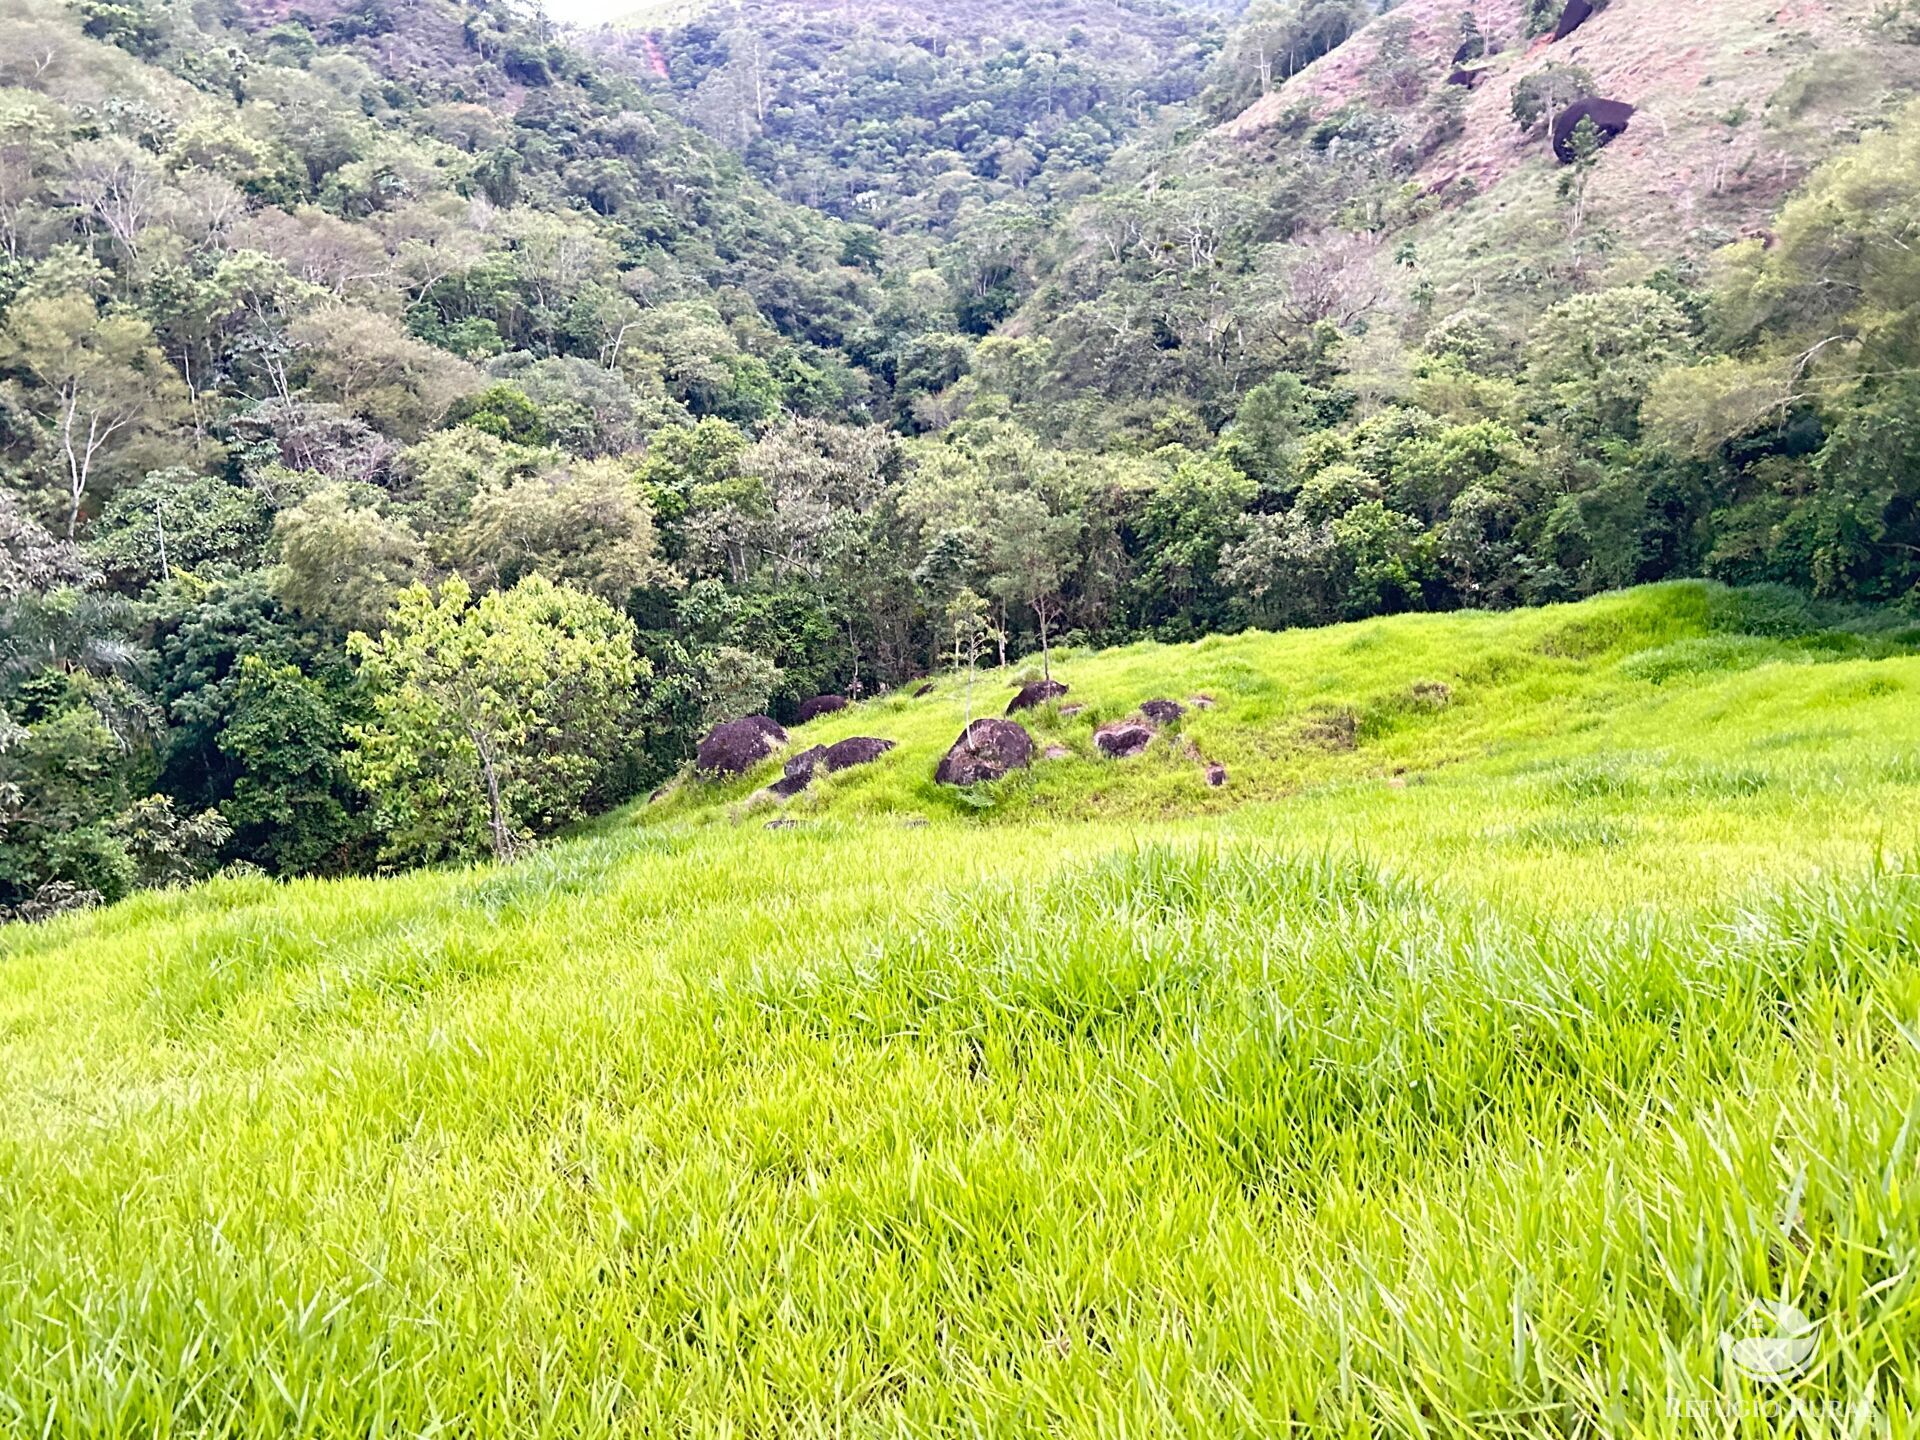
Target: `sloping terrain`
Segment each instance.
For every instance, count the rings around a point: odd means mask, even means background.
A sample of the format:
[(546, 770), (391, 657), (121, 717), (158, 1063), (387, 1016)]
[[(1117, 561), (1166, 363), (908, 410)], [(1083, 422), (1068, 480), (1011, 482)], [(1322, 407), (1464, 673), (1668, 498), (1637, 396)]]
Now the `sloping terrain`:
[(599, 53), (651, 84), (668, 86), (692, 123), (741, 154), (754, 175), (790, 199), (887, 230), (949, 232), (963, 210), (972, 216), (984, 204), (1023, 205), (1086, 190), (1094, 172), (1157, 106), (1188, 99), (1199, 87), (1217, 30), (1203, 9), (1126, 0), (1085, 0), (1037, 6), (985, 0), (939, 7), (840, 0), (732, 0), (729, 4), (671, 6), (642, 12), (582, 38)]
[[(0, 937), (0, 1426), (41, 1434), (370, 1435), (479, 1424), (491, 1435), (1220, 1433), (1246, 1429), (1459, 1436), (1621, 1432), (1679, 1437), (1761, 1401), (1896, 1408), (1918, 1385), (1912, 1258), (1920, 1244), (1910, 1131), (1920, 1065), (1908, 1023), (1920, 985), (1920, 881), (1912, 872), (1920, 729), (1912, 633), (1837, 629), (1781, 596), (1682, 584), (1522, 614), (1429, 617), (1065, 658), (1059, 671), (1089, 716), (1036, 718), (1039, 734), (1082, 752), (1087, 723), (1159, 695), (1213, 697), (1134, 761), (1062, 760), (965, 805), (925, 781), (962, 715), (958, 684), (856, 707), (795, 732), (795, 744), (872, 732), (900, 747), (770, 818), (747, 798), (772, 773), (682, 791), (514, 866), (329, 884), (233, 878)], [(1726, 1357), (1783, 1300), (1817, 1327), (1790, 1376), (1747, 1379)], [(1184, 739), (1231, 766), (1224, 793), (1195, 780)]]
[(1511, 114), (1514, 88), (1550, 65), (1577, 66), (1593, 77), (1596, 94), (1638, 107), (1630, 131), (1610, 147), (1593, 183), (1593, 208), (1618, 218), (1627, 249), (1661, 259), (1706, 252), (1744, 233), (1757, 233), (1813, 165), (1886, 113), (1890, 98), (1910, 94), (1920, 75), (1920, 48), (1891, 43), (1873, 23), (1881, 8), (1870, 0), (1834, 0), (1782, 5), (1776, 0), (1614, 0), (1563, 40), (1526, 36), (1518, 0), (1485, 0), (1469, 8), (1453, 0), (1408, 0), (1222, 127), (1217, 138), (1231, 147), (1253, 145), (1301, 111), (1317, 118), (1370, 97), (1383, 38), (1397, 26), (1410, 26), (1409, 47), (1429, 85), (1441, 87), (1452, 70), (1462, 14), (1471, 11), (1496, 53), (1478, 65), (1486, 80), (1463, 97), (1455, 135), (1423, 159), (1412, 180), (1424, 191), (1468, 203), (1468, 224), (1501, 231), (1500, 211), (1516, 211), (1511, 223), (1524, 226), (1552, 216), (1551, 200), (1525, 179), (1556, 169), (1541, 130), (1523, 131)]

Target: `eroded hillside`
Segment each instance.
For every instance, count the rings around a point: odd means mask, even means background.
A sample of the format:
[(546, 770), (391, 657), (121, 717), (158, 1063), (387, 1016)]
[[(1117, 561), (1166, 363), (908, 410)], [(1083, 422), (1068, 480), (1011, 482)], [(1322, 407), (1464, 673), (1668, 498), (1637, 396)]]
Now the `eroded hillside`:
[[(1590, 185), (1593, 212), (1614, 220), (1620, 244), (1610, 263), (1623, 270), (1638, 261), (1703, 256), (1734, 237), (1763, 232), (1779, 204), (1812, 167), (1912, 92), (1920, 67), (1914, 47), (1890, 43), (1874, 0), (1612, 0), (1562, 39), (1525, 33), (1528, 9), (1518, 0), (1408, 0), (1219, 128), (1223, 164), (1257, 165), (1263, 152), (1348, 107), (1380, 107), (1383, 67), (1409, 63), (1429, 103), (1447, 112), (1407, 171), (1407, 183), (1446, 207), (1425, 229), (1460, 228), (1471, 234), (1480, 264), (1467, 267), (1476, 283), (1500, 289), (1502, 265), (1535, 252), (1555, 210), (1545, 186), (1556, 170), (1541, 122), (1525, 128), (1514, 119), (1514, 91), (1555, 67), (1575, 67), (1591, 79), (1590, 92), (1637, 108), (1629, 131), (1609, 148)], [(1470, 13), (1492, 54), (1457, 65), (1463, 15)], [(1472, 74), (1473, 85), (1449, 83), (1456, 74)]]

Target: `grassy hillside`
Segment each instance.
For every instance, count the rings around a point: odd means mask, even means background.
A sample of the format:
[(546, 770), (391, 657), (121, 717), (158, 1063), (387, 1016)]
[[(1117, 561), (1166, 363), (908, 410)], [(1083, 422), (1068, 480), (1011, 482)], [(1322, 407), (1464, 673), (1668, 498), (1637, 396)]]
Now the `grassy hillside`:
[[(1920, 1384), (1913, 1095), (1920, 1092), (1920, 877), (1912, 872), (1920, 759), (1917, 639), (1759, 594), (1683, 584), (1522, 614), (1421, 617), (1063, 659), (1080, 716), (1040, 715), (1035, 734), (1075, 751), (969, 805), (927, 779), (962, 718), (960, 687), (887, 698), (796, 731), (795, 744), (870, 733), (900, 742), (879, 765), (833, 778), (774, 817), (749, 797), (773, 773), (679, 790), (514, 867), (329, 884), (228, 880), (0, 937), (0, 1428), (63, 1435), (1259, 1433), (1403, 1434), (1772, 1433), (1785, 1403), (1872, 1402), (1898, 1435)], [(1782, 1298), (1818, 1325), (1804, 1368), (1784, 1388), (1741, 1378), (1721, 1346)], [(1213, 698), (1136, 762), (1089, 759), (1091, 724), (1154, 696)], [(1230, 771), (1213, 791), (1182, 741)], [(1003, 706), (1007, 675), (975, 691)]]

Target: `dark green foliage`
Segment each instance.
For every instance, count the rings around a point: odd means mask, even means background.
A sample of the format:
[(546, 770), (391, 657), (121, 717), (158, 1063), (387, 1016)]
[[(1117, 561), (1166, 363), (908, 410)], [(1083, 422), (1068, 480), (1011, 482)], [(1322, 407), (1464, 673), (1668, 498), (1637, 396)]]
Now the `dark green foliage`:
[(152, 56), (158, 52), (164, 37), (163, 26), (149, 11), (143, 0), (127, 0), (123, 3), (115, 3), (111, 0), (73, 0), (72, 8), (80, 18), (82, 31), (90, 37), (116, 45), (138, 56)]
[(255, 653), (242, 659), (217, 744), (237, 773), (220, 813), (233, 828), (234, 849), (277, 874), (343, 873), (367, 862), (370, 833), (361, 796), (348, 777), (342, 757), (345, 741), (341, 699), (291, 665), (276, 665)]
[(459, 400), (448, 412), (446, 422), (449, 426), (465, 425), (512, 443), (537, 446), (547, 443), (549, 436), (546, 422), (540, 411), (522, 390), (500, 383), (476, 395)]

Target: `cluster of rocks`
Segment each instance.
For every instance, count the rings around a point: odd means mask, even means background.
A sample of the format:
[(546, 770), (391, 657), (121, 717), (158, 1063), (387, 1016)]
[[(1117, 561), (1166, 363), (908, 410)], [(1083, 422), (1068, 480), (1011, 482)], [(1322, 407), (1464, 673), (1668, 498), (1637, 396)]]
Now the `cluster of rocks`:
[[(1035, 762), (1038, 747), (1028, 729), (1013, 719), (984, 717), (971, 722), (939, 762), (934, 777), (939, 784), (966, 787), (998, 780)], [(696, 771), (710, 779), (742, 776), (787, 748), (791, 741), (785, 729), (767, 715), (754, 715), (716, 725), (697, 746)], [(802, 794), (816, 778), (872, 763), (896, 747), (893, 740), (859, 736), (803, 750), (787, 759), (781, 776), (763, 792), (783, 800)], [(1101, 726), (1094, 733), (1095, 748), (1107, 759), (1124, 759), (1142, 754), (1162, 730), (1177, 723), (1190, 708), (1212, 708), (1212, 697), (1194, 696), (1187, 705), (1162, 697), (1145, 701), (1131, 717)], [(1024, 685), (1008, 707), (1008, 715), (1050, 704), (1068, 693), (1068, 686), (1051, 679)], [(799, 708), (802, 721), (843, 709), (849, 702), (842, 696), (819, 696)], [(1190, 742), (1182, 742), (1188, 755), (1206, 769), (1208, 783), (1217, 787), (1226, 783), (1226, 768), (1205, 759)], [(1072, 752), (1063, 745), (1049, 745), (1040, 759), (1069, 759)]]
[(872, 763), (893, 749), (895, 741), (875, 737), (851, 737), (829, 745), (816, 745), (792, 757), (786, 762), (782, 779), (768, 788), (780, 798), (790, 798), (806, 789), (814, 778)]
[(1165, 699), (1153, 699), (1142, 703), (1135, 715), (1100, 727), (1096, 730), (1094, 738), (1096, 748), (1106, 757), (1117, 759), (1134, 757), (1144, 752), (1155, 736), (1161, 729), (1178, 721), (1186, 712), (1186, 708), (1177, 702)]
[[(716, 725), (701, 741), (697, 749), (695, 767), (700, 774), (715, 779), (744, 775), (788, 746), (791, 740), (784, 728), (768, 716), (756, 715)], [(852, 737), (827, 745), (816, 745), (788, 759), (781, 779), (768, 786), (768, 792), (783, 800), (803, 792), (814, 778), (871, 763), (894, 748), (895, 741), (875, 737)]]

